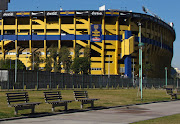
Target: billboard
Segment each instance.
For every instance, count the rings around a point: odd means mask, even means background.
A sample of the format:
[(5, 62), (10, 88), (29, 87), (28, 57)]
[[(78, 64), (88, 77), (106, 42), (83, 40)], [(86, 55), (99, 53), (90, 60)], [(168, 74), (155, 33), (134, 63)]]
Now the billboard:
[(91, 27), (91, 42), (102, 42), (102, 31), (101, 24), (92, 24)]
[(89, 11), (76, 11), (76, 16), (88, 16), (89, 15)]
[(40, 16), (44, 16), (45, 15), (44, 11), (33, 11), (32, 13), (31, 11), (31, 16), (34, 16), (32, 17), (37, 16), (35, 17)]
[(104, 11), (90, 11), (90, 16), (104, 16)]
[(46, 11), (45, 15), (46, 13), (46, 16), (59, 16), (59, 11)]
[(5, 12), (1, 15), (4, 17), (15, 17), (16, 15), (16, 13), (14, 12)]

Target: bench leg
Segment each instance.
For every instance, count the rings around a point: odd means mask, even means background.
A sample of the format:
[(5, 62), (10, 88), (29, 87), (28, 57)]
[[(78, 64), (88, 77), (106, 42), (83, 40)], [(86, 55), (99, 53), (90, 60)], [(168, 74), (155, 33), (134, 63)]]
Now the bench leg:
[(55, 112), (55, 107), (53, 103), (52, 106), (52, 112)]
[(32, 109), (31, 112), (32, 113), (36, 112), (35, 111), (35, 105), (33, 105), (31, 109)]
[(18, 113), (18, 108), (15, 107), (15, 110), (14, 115), (17, 115)]
[(67, 103), (65, 103), (65, 111), (67, 111), (68, 110), (67, 105)]
[(175, 97), (176, 100), (177, 98), (177, 94), (176, 93), (174, 97)]
[(81, 109), (83, 109), (83, 103), (81, 103)]
[(91, 104), (91, 108), (95, 107), (94, 106), (94, 101), (92, 101)]

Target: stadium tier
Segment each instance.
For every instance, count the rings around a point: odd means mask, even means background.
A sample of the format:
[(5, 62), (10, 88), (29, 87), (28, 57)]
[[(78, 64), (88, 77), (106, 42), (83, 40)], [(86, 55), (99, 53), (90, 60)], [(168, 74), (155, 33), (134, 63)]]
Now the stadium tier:
[[(48, 50), (52, 45), (60, 49), (63, 46), (67, 46), (70, 50), (73, 59), (74, 55), (74, 50), (77, 44), (81, 46), (81, 56), (84, 56), (84, 48), (88, 45), (91, 49), (91, 74), (95, 74), (99, 75), (103, 74), (118, 75), (124, 75), (130, 77), (132, 76), (132, 70), (135, 70), (135, 74), (138, 74), (139, 66), (139, 50), (138, 46), (140, 33), (139, 32), (139, 21), (141, 24), (141, 38), (143, 43), (145, 44), (143, 50), (143, 63), (144, 71), (146, 71), (146, 76), (151, 77), (164, 77), (165, 73), (165, 67), (171, 68), (171, 62), (173, 55), (173, 43), (175, 40), (175, 31), (171, 25), (155, 17), (145, 14), (123, 11), (114, 10), (98, 11), (89, 10), (85, 11), (42, 11), (20, 12), (8, 12), (0, 13), (0, 45), (1, 49), (0, 56), (2, 58), (7, 58), (16, 59), (16, 49), (17, 47), (18, 57), (28, 68), (31, 64), (28, 58), (36, 51), (40, 51), (42, 57), (46, 58), (49, 54)], [(40, 66), (43, 69), (45, 65), (43, 62)]]

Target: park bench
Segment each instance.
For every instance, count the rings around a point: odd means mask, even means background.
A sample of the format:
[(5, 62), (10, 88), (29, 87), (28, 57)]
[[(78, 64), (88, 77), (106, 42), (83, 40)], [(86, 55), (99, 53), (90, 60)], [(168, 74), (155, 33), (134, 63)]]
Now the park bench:
[(6, 93), (8, 106), (10, 107), (14, 107), (15, 109), (15, 113), (13, 114), (17, 115), (18, 114), (18, 110), (30, 109), (32, 110), (31, 113), (34, 113), (35, 108), (35, 104), (36, 105), (42, 104), (39, 102), (27, 102), (29, 101), (29, 97), (27, 92), (21, 92), (17, 93)]
[(81, 109), (82, 109), (84, 104), (91, 104), (92, 109), (94, 106), (94, 101), (96, 100), (100, 100), (98, 99), (92, 99), (88, 98), (88, 92), (86, 91), (74, 91), (75, 102), (76, 101), (81, 102)]
[(68, 103), (72, 102), (72, 100), (62, 100), (61, 92), (59, 91), (54, 92), (56, 91), (52, 92), (44, 92), (44, 96), (45, 102), (52, 105), (52, 112), (56, 111), (55, 110), (55, 107), (60, 106), (64, 106), (66, 111), (68, 109), (67, 106)]
[[(171, 99), (177, 99), (177, 95), (179, 94), (173, 92), (173, 88), (164, 88), (166, 89), (166, 93), (171, 96)], [(178, 92), (180, 92), (179, 89)]]

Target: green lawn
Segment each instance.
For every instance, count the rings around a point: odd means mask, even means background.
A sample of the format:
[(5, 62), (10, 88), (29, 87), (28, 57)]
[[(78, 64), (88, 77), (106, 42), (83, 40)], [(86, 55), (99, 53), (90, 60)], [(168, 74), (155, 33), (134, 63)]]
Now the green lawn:
[(176, 115), (167, 116), (155, 119), (147, 120), (138, 122), (136, 123), (132, 123), (135, 124), (179, 124), (180, 122), (180, 114), (176, 114)]
[[(126, 105), (130, 104), (143, 103), (157, 101), (164, 101), (170, 100), (170, 96), (166, 95), (166, 94), (165, 90), (161, 89), (157, 90), (153, 89), (144, 89), (143, 92), (143, 100), (142, 102), (139, 95), (137, 98), (137, 89), (87, 89), (89, 90), (85, 89), (88, 91), (90, 99), (91, 98), (98, 98), (101, 100), (95, 101), (95, 106), (101, 106), (106, 107), (113, 106)], [(28, 92), (30, 98), (30, 102), (41, 102), (43, 103), (37, 106), (36, 107), (35, 112), (37, 113), (41, 113), (50, 112), (51, 114), (51, 105), (46, 104), (44, 101), (43, 91), (42, 90), (36, 91), (29, 91), (28, 89), (27, 93)], [(0, 118), (5, 118), (14, 117), (14, 108), (10, 107), (7, 106), (6, 95), (6, 93), (9, 91), (1, 91), (0, 94)], [(62, 92), (63, 99), (68, 100), (74, 100), (73, 91), (74, 90), (58, 90)], [(73, 102), (69, 104), (68, 103), (68, 108), (71, 109), (80, 109), (80, 103), (78, 102)], [(21, 110), (17, 116), (21, 116), (23, 114), (28, 114), (32, 111), (30, 110)], [(57, 107), (56, 106), (55, 111), (59, 111), (64, 109), (64, 107)], [(13, 92), (24, 92), (22, 91), (10, 91)], [(88, 107), (91, 105), (86, 105), (84, 107)]]

